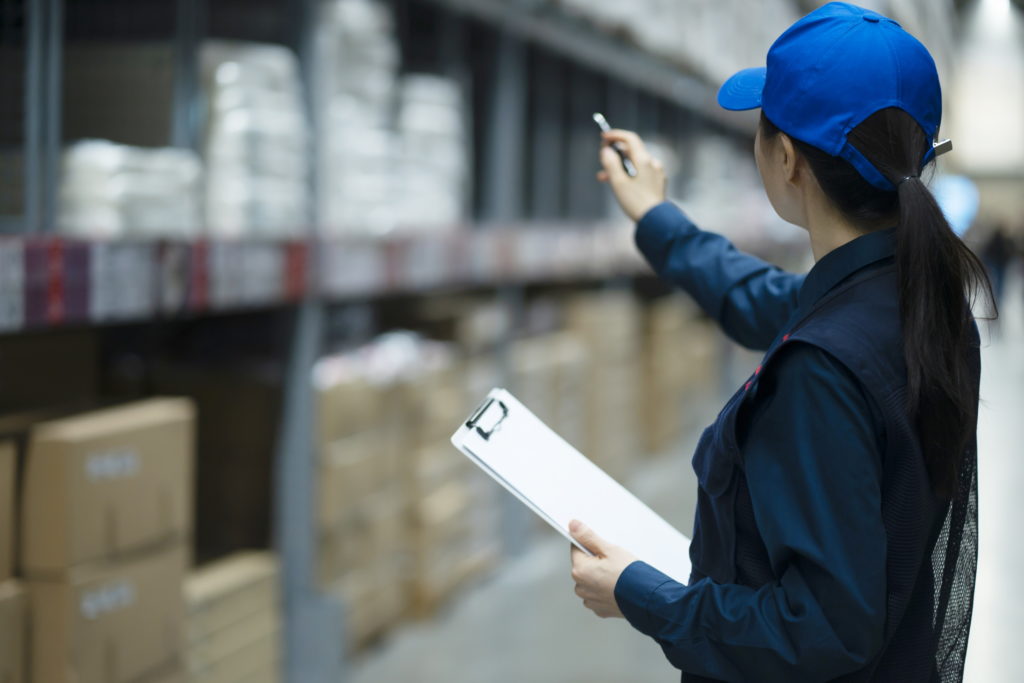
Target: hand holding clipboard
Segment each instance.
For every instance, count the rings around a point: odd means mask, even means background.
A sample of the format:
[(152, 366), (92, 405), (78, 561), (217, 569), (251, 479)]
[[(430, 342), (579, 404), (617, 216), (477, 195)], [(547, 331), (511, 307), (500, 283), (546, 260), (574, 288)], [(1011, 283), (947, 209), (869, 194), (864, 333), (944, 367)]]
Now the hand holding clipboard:
[(677, 530), (553, 431), (505, 389), (494, 389), (452, 437), (452, 443), (476, 464), (582, 551), (591, 554), (570, 532), (569, 525), (573, 519), (584, 521), (603, 541), (623, 548), (681, 583), (687, 582), (690, 574), (689, 539)]

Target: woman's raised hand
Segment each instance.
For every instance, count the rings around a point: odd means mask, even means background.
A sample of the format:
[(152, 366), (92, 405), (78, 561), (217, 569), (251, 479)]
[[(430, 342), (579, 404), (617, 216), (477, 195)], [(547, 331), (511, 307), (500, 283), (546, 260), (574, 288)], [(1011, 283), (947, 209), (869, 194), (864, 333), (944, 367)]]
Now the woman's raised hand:
[[(616, 129), (601, 134), (605, 145), (601, 147), (600, 158), (603, 170), (598, 173), (598, 181), (609, 183), (618, 202), (628, 217), (636, 223), (652, 208), (666, 200), (666, 176), (661, 162), (651, 157), (642, 139), (634, 132)], [(631, 177), (627, 174), (618, 155), (610, 145), (617, 144), (632, 161), (637, 168), (637, 177)]]

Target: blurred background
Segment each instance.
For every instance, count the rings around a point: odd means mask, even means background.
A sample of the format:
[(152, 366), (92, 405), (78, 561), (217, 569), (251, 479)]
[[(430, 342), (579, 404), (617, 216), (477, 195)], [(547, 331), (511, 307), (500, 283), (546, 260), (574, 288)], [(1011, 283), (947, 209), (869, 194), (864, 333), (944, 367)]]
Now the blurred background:
[[(517, 681), (677, 681), (656, 645), (618, 620), (596, 620), (573, 596), (566, 543), (449, 446), (448, 436), (492, 386), (505, 386), (571, 442), (685, 532), (691, 528), (696, 485), (688, 464), (697, 435), (761, 357), (730, 342), (690, 299), (656, 280), (634, 250), (631, 228), (595, 177), (599, 140), (592, 112), (643, 135), (670, 171), (670, 193), (703, 228), (727, 235), (741, 248), (798, 273), (813, 266), (806, 234), (773, 215), (751, 156), (756, 115), (721, 112), (714, 102), (717, 86), (737, 69), (761, 64), (774, 37), (819, 2), (808, 0), (0, 0), (0, 680), (10, 683)], [(985, 261), (999, 295), (1000, 320), (982, 323), (984, 371), (980, 425), (981, 555), (968, 681), (1023, 681), (1024, 595), (1017, 579), (1024, 560), (1017, 532), (1024, 375), (1024, 3), (1019, 0), (863, 0), (863, 4), (896, 18), (932, 50), (944, 85), (945, 134), (955, 142), (931, 183), (954, 227)]]

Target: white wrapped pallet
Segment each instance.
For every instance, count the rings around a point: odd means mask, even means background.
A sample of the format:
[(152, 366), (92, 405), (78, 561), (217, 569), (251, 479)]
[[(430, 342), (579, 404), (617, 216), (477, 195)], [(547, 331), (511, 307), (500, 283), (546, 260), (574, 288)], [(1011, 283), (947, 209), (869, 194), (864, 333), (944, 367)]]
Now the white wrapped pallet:
[(317, 147), (323, 190), (320, 194), (320, 214), (323, 231), (328, 234), (355, 234), (382, 235), (392, 231), (400, 221), (398, 176), (401, 162), (401, 144), (393, 126), (393, 119), (399, 51), (391, 10), (383, 4), (369, 0), (333, 0), (322, 5), (316, 41), (318, 67), (316, 92), (323, 125), (323, 143)]
[(63, 154), (61, 183), (58, 201), (58, 228), (65, 234), (89, 237), (166, 237), (187, 238), (197, 234), (202, 224), (200, 205), (201, 162), (196, 154), (189, 150), (169, 148), (143, 148), (117, 144), (103, 140), (84, 140), (69, 146)]
[(310, 221), (310, 201), (308, 174), (309, 131), (302, 104), (303, 96), (297, 59), (289, 49), (279, 45), (226, 41), (208, 41), (201, 49), (202, 80), (208, 103), (208, 115), (204, 152), (208, 167), (206, 203), (207, 225), (210, 234), (219, 237), (242, 237), (285, 238), (302, 236)]
[(400, 88), (400, 104), (396, 120), (403, 146), (402, 196), (404, 223), (408, 228), (418, 230), (434, 230), (454, 227), (463, 219), (468, 196), (468, 140), (470, 136), (466, 129), (467, 118), (463, 93), (457, 82), (452, 79), (430, 74), (408, 74), (402, 78)]

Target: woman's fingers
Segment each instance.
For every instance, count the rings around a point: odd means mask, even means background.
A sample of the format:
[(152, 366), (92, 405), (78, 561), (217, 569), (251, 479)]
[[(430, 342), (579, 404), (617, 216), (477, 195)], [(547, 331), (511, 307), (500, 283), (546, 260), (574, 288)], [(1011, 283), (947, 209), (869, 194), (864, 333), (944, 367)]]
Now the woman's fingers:
[(625, 180), (630, 178), (623, 167), (621, 159), (615, 151), (609, 146), (603, 146), (600, 150), (600, 161), (603, 169), (600, 173), (604, 175), (606, 180), (612, 184), (613, 188), (620, 185)]
[(620, 129), (615, 129), (601, 134), (606, 143), (617, 143), (621, 145), (625, 153), (636, 164), (645, 164), (649, 162), (650, 156), (645, 144), (640, 136), (636, 132)]

